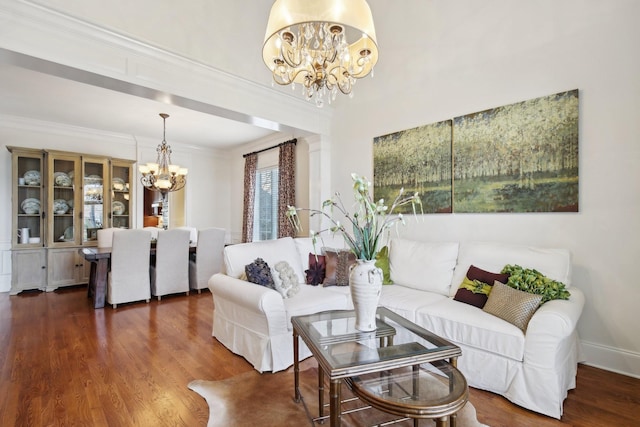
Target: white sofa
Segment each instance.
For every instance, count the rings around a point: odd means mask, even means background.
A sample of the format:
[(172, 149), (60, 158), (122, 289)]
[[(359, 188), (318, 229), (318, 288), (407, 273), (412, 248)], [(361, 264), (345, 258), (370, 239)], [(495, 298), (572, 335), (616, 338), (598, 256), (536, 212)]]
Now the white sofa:
[[(580, 360), (580, 348), (576, 326), (584, 305), (583, 292), (571, 286), (571, 259), (568, 250), (537, 248), (494, 243), (421, 242), (393, 238), (390, 243), (390, 266), (393, 285), (383, 285), (380, 304), (460, 346), (463, 352), (457, 364), (470, 386), (495, 392), (528, 409), (556, 418), (561, 418), (563, 402), (569, 389), (575, 388), (577, 364)], [(293, 363), (291, 316), (306, 314), (327, 310), (353, 308), (348, 287), (326, 287), (301, 284), (299, 294), (285, 300), (277, 291), (239, 279), (246, 265), (261, 257), (271, 266), (286, 259), (304, 284), (304, 270), (308, 268), (308, 254), (315, 250), (310, 238), (284, 239), (227, 246), (224, 253), (225, 272), (212, 276), (208, 283), (214, 299), (213, 336), (233, 352), (243, 356), (260, 372), (284, 370)], [(550, 301), (541, 306), (532, 317), (525, 334), (517, 327), (474, 306), (456, 301), (453, 297), (471, 265), (492, 272), (498, 272), (507, 264), (518, 264), (527, 268), (534, 268), (551, 278), (566, 284), (571, 294), (571, 299)], [(310, 356), (309, 350), (301, 342), (300, 357)], [(339, 241), (324, 244), (331, 247), (342, 246)]]

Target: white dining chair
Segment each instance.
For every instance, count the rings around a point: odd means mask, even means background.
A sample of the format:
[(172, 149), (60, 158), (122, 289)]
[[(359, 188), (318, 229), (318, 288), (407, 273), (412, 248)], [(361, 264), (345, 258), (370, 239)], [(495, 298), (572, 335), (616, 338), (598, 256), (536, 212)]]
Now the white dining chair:
[(149, 227), (144, 227), (143, 229), (148, 231), (151, 235), (151, 239), (154, 240), (156, 240), (161, 229), (155, 227), (147, 226)]
[(151, 293), (160, 300), (162, 296), (176, 293), (185, 292), (188, 296), (189, 290), (189, 240), (190, 234), (188, 230), (175, 229), (171, 229), (160, 232), (157, 239), (156, 248), (155, 265), (151, 267)]
[(190, 243), (192, 246), (196, 246), (198, 241), (198, 235), (199, 235), (198, 231), (196, 227), (184, 226), (180, 226), (182, 227), (176, 227), (176, 229), (181, 229), (188, 230), (190, 233)]
[(219, 228), (210, 228), (199, 230), (197, 240), (195, 259), (191, 259), (189, 263), (189, 279), (190, 289), (198, 290), (198, 294), (203, 289), (208, 288), (208, 280), (212, 275), (221, 271), (222, 267), (226, 230)]
[(101, 248), (112, 247), (113, 234), (116, 228), (106, 228), (97, 230), (97, 235), (98, 247)]
[(111, 269), (108, 275), (107, 294), (107, 303), (116, 308), (117, 304), (143, 300), (150, 302), (150, 280), (149, 276), (150, 256), (150, 233), (141, 229), (133, 230), (126, 229), (114, 231), (113, 236), (111, 259)]

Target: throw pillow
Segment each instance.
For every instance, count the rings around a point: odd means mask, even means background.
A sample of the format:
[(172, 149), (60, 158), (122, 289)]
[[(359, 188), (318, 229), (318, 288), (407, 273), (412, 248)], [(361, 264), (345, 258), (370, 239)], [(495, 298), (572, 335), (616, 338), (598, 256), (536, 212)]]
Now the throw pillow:
[(475, 306), (479, 308), (483, 308), (491, 291), (493, 283), (496, 281), (506, 284), (509, 278), (509, 274), (501, 274), (489, 272), (471, 265), (466, 274), (454, 297), (454, 300), (466, 303)]
[(555, 299), (567, 300), (570, 296), (570, 292), (566, 290), (565, 284), (551, 279), (534, 269), (524, 268), (518, 265), (506, 265), (501, 272), (510, 274), (507, 284), (513, 288), (534, 294), (543, 295), (542, 303)]
[(390, 285), (394, 283), (391, 279), (390, 274), (389, 251), (388, 245), (381, 248), (376, 257), (376, 261), (375, 265), (382, 270), (383, 274), (383, 285)]
[(492, 290), (484, 307), (483, 310), (508, 322), (516, 326), (525, 333), (529, 322), (534, 313), (540, 305), (542, 299), (542, 295), (536, 295), (514, 289), (498, 281), (495, 281)]
[(325, 263), (325, 255), (317, 255), (309, 252), (308, 259), (309, 265), (309, 269), (305, 270), (306, 278), (306, 283), (311, 285), (316, 286), (324, 281), (326, 268)]
[(275, 285), (275, 289), (281, 294), (284, 299), (289, 298), (297, 294), (299, 290), (299, 281), (295, 272), (288, 262), (284, 261), (277, 262), (274, 267), (273, 277)]
[(349, 286), (349, 277), (350, 267), (356, 260), (355, 256), (350, 250), (338, 250), (326, 248), (323, 248), (323, 252), (325, 256), (326, 268), (325, 277), (323, 281), (323, 286)]
[(261, 258), (257, 258), (254, 262), (245, 266), (245, 271), (247, 276), (247, 280), (250, 282), (273, 289), (275, 289), (275, 285), (271, 273), (271, 271), (267, 263)]

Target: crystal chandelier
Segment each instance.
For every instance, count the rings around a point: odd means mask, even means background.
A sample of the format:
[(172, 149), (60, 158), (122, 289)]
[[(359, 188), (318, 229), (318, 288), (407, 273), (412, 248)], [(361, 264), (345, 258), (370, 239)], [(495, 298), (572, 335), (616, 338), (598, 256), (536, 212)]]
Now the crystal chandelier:
[(338, 92), (352, 96), (352, 89), (357, 80), (373, 73), (373, 68), (377, 62), (378, 54), (375, 31), (370, 8), (365, 0), (276, 0), (271, 9), (263, 46), (263, 60), (272, 73), (274, 82), (280, 85), (301, 84), (304, 97), (308, 100), (315, 100), (317, 107), (322, 107), (326, 98), (330, 104), (335, 99)]
[(170, 115), (163, 113), (159, 113), (163, 120), (163, 139), (161, 144), (156, 148), (157, 154), (156, 163), (149, 163), (139, 166), (139, 170), (142, 175), (141, 182), (145, 188), (160, 192), (164, 197), (169, 192), (180, 190), (185, 186), (188, 169), (179, 166), (171, 163), (171, 148), (166, 141), (166, 119)]

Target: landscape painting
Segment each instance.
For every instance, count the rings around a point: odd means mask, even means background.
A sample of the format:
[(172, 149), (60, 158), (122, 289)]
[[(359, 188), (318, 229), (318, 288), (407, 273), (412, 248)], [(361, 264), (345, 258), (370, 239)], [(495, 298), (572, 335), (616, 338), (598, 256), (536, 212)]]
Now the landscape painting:
[(578, 174), (578, 90), (573, 90), (455, 118), (453, 126), (453, 153), (454, 211), (458, 213), (477, 212), (577, 212), (579, 191)]
[[(374, 138), (373, 148), (374, 166), (374, 197), (376, 201), (382, 198), (390, 208), (401, 187), (407, 192), (419, 192), (423, 213), (452, 213), (452, 121), (448, 120)], [(412, 205), (407, 205), (396, 212), (403, 213), (412, 212)]]

